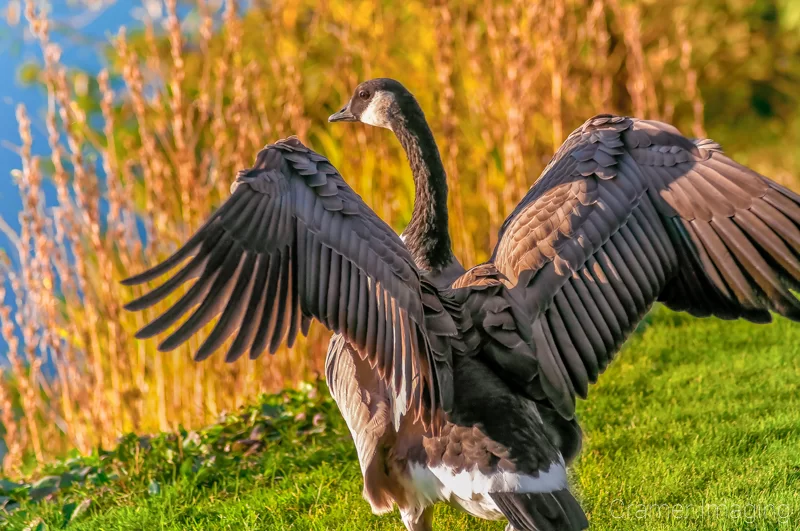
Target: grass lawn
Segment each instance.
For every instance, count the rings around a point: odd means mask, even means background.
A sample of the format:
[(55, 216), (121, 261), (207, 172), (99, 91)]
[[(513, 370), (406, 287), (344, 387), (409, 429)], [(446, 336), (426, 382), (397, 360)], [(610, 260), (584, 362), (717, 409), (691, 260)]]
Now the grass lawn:
[[(653, 312), (578, 409), (586, 437), (582, 453), (572, 468), (571, 480), (595, 530), (752, 529), (798, 529), (800, 512), (800, 325), (781, 319), (768, 326), (713, 320), (698, 320), (660, 308)], [(1, 501), (10, 511), (0, 525), (8, 529), (145, 530), (403, 530), (397, 514), (375, 518), (361, 497), (361, 479), (349, 433), (322, 386), (271, 397), (204, 430), (141, 439), (130, 435), (115, 450), (55, 464), (37, 482), (18, 484), (0, 480)], [(444, 530), (503, 530), (503, 522), (482, 522), (443, 506), (438, 508), (433, 525)]]

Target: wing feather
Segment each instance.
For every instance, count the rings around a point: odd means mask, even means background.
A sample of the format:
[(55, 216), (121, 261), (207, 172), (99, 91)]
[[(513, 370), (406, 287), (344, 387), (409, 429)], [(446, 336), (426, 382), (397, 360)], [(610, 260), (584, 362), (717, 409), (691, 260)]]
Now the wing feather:
[(589, 378), (583, 361), (574, 344), (557, 308), (551, 307), (547, 313), (547, 322), (553, 337), (553, 345), (556, 347), (558, 355), (556, 359), (560, 359), (564, 368), (564, 375), (569, 378), (574, 389), (578, 396), (586, 398), (588, 391)]
[(575, 392), (582, 397), (656, 299), (697, 316), (742, 317), (755, 322), (768, 322), (772, 311), (800, 321), (800, 301), (792, 291), (800, 289), (800, 196), (726, 157), (713, 140), (689, 140), (668, 124), (606, 115), (594, 117), (570, 135), (536, 183), (504, 223), (491, 262), (515, 287), (534, 325), (532, 347), (541, 368), (538, 376), (543, 394), (563, 416), (570, 417)]
[(419, 272), (399, 237), (350, 189), (335, 169), (322, 157), (292, 138), (266, 147), (258, 154), (254, 167), (240, 172), (232, 188), (232, 195), (184, 245), (162, 263), (123, 282), (128, 285), (141, 284), (159, 277), (187, 261), (170, 279), (127, 305), (130, 310), (143, 310), (163, 300), (192, 279), (197, 279), (177, 301), (136, 335), (147, 338), (173, 327), (186, 313), (192, 312), (160, 345), (161, 350), (173, 350), (214, 319), (218, 319), (196, 353), (197, 360), (207, 358), (231, 339), (225, 360), (233, 361), (247, 351), (253, 359), (267, 349), (272, 353), (285, 341), (290, 347), (299, 333), (306, 333), (311, 317), (343, 335), (395, 393), (396, 415), (410, 411), (423, 420), (433, 414), (443, 397), (435, 396), (437, 364), (433, 358), (427, 338)]
[(255, 335), (258, 329), (257, 325), (261, 320), (267, 300), (267, 278), (269, 270), (269, 259), (263, 255), (257, 255), (257, 262), (254, 268), (255, 272), (253, 285), (245, 314), (239, 333), (226, 354), (225, 361), (232, 362), (239, 358), (253, 343)]
[[(203, 359), (218, 349), (240, 324), (242, 316), (247, 306), (243, 304), (227, 304), (212, 331), (206, 338), (196, 353), (197, 359)], [(237, 273), (237, 281), (228, 299), (233, 300), (249, 300), (249, 292), (252, 288), (255, 275)], [(256, 253), (245, 253), (240, 266), (240, 271), (248, 272), (254, 269), (257, 258)]]
[[(599, 373), (598, 358), (601, 358), (604, 351), (604, 346), (594, 325), (588, 316), (586, 320), (580, 321), (569, 302), (567, 293), (574, 294), (571, 283), (567, 282), (561, 292), (557, 293), (555, 299), (555, 311), (563, 322), (563, 326), (579, 356), (588, 381), (592, 383), (596, 382)], [(581, 304), (579, 308), (585, 312)], [(588, 386), (584, 393), (589, 391)], [(596, 350), (601, 351), (596, 354)]]

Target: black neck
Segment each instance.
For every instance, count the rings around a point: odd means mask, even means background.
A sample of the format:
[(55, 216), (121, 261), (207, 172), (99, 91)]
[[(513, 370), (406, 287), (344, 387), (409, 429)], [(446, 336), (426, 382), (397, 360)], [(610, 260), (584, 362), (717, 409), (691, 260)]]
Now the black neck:
[(449, 264), (453, 259), (448, 223), (447, 196), (448, 192), (446, 174), (433, 135), (417, 102), (409, 95), (402, 105), (402, 113), (392, 119), (392, 128), (405, 151), (412, 170), (415, 183), (416, 195), (410, 222), (403, 233), (405, 243), (420, 270), (439, 271)]

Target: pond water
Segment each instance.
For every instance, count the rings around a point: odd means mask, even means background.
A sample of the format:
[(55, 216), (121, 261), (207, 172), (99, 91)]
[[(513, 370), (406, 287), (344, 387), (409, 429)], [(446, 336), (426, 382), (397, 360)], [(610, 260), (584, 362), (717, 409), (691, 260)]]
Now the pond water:
[[(45, 121), (47, 101), (46, 91), (42, 86), (22, 84), (19, 74), (22, 67), (32, 62), (42, 66), (43, 60), (39, 42), (30, 32), (20, 0), (7, 0), (0, 3), (0, 98), (0, 215), (16, 233), (19, 229), (18, 215), (22, 206), (19, 194), (11, 176), (12, 170), (21, 168), (21, 162), (16, 150), (20, 143), (15, 113), (19, 103), (24, 104), (32, 122), (33, 148), (34, 154), (49, 154)], [(130, 29), (140, 27), (142, 18), (146, 12), (142, 3), (125, 0), (54, 0), (47, 2), (39, 0), (37, 4), (47, 4), (52, 27), (51, 40), (62, 47), (62, 64), (96, 75), (106, 64), (104, 50), (111, 38), (123, 25)], [(0, 233), (0, 248), (16, 263), (17, 259), (13, 244), (4, 234)], [(43, 187), (47, 205), (52, 206), (57, 202), (53, 183), (45, 182)], [(147, 2), (151, 15), (160, 16), (160, 1)], [(0, 360), (7, 354), (7, 344), (0, 336)], [(13, 297), (9, 293), (5, 302), (14, 307)]]

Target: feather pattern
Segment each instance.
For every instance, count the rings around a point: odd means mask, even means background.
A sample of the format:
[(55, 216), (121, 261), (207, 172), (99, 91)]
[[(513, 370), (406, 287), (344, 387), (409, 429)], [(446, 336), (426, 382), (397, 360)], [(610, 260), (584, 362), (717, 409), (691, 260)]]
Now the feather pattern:
[[(324, 158), (312, 152), (294, 137), (266, 147), (258, 155), (253, 167), (238, 173), (230, 198), (177, 253), (149, 270), (123, 282), (128, 285), (141, 284), (164, 275), (191, 257), (184, 267), (158, 287), (129, 303), (127, 309), (138, 310), (150, 307), (193, 278), (198, 277), (183, 297), (137, 334), (140, 338), (162, 333), (188, 314), (188, 318), (159, 345), (162, 350), (174, 349), (216, 318), (216, 323), (196, 353), (196, 360), (208, 358), (233, 336), (226, 358), (232, 362), (247, 351), (252, 359), (268, 349), (272, 354), (284, 341), (291, 345), (299, 332), (307, 330), (307, 320), (312, 317), (344, 337), (369, 364), (392, 391), (398, 416), (410, 411), (417, 418), (434, 413), (439, 404), (449, 402), (437, 392), (442, 388), (436, 377), (437, 367), (447, 370), (449, 355), (448, 341), (437, 341), (438, 353), (431, 350), (428, 337), (455, 335), (454, 325), (443, 324), (441, 303), (434, 296), (423, 303), (420, 275), (409, 252), (394, 231), (371, 211)], [(426, 330), (426, 312), (434, 313), (435, 330)]]
[(797, 290), (800, 279), (800, 196), (724, 156), (719, 145), (706, 139), (692, 141), (667, 124), (602, 114), (591, 119), (570, 135), (546, 169), (504, 224), (491, 263), (516, 286), (534, 323), (533, 351), (541, 369), (533, 395), (543, 394), (566, 419), (574, 414), (574, 394), (582, 397), (656, 299), (673, 308), (700, 316), (741, 317), (757, 322), (770, 321), (770, 310), (800, 321), (800, 302), (790, 290)]

